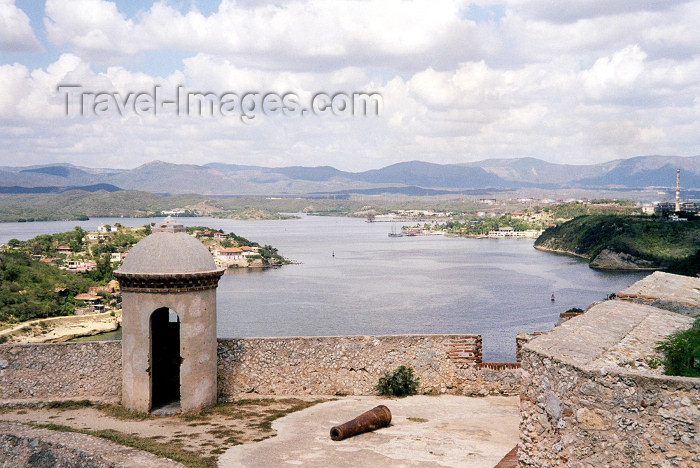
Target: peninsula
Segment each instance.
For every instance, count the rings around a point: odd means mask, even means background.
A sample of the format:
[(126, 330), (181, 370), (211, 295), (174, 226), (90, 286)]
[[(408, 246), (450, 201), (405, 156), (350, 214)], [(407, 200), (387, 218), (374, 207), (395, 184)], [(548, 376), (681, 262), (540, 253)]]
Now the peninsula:
[(583, 258), (589, 261), (589, 265), (594, 268), (613, 270), (665, 270), (694, 275), (700, 267), (697, 261), (700, 243), (700, 220), (695, 219), (679, 221), (659, 217), (612, 215), (579, 216), (565, 223), (546, 229), (536, 241), (534, 247), (540, 250), (562, 253)]

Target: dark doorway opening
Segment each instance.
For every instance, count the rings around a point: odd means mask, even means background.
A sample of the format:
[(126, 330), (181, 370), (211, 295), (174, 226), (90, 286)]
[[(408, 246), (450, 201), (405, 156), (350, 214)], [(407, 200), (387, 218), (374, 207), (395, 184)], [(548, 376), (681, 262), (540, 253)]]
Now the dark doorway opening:
[(153, 312), (150, 319), (151, 335), (151, 409), (153, 410), (167, 406), (176, 406), (180, 400), (180, 366), (181, 362), (180, 351), (180, 327), (179, 318), (175, 312), (167, 308), (160, 308)]

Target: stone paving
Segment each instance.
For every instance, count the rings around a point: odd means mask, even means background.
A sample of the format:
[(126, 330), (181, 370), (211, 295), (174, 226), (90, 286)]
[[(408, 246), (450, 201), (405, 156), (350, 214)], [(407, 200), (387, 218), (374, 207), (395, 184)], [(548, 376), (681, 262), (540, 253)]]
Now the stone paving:
[[(384, 399), (377, 397), (348, 397), (318, 405), (282, 418), (272, 424), (278, 436), (259, 443), (232, 447), (219, 460), (219, 467), (244, 468), (302, 466), (306, 468), (347, 467), (381, 468), (424, 467), (449, 467), (492, 468), (518, 443), (518, 397), (489, 397), (479, 398), (445, 395), (441, 396), (415, 396), (402, 399)], [(331, 427), (347, 421), (380, 404), (386, 405), (392, 412), (391, 426), (336, 442), (331, 441), (329, 433)]]

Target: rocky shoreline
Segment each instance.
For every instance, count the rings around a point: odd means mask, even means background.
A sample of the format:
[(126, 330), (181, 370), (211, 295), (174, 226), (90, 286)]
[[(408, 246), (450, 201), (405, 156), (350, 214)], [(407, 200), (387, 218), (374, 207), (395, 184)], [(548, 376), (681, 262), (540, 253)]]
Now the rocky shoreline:
[(647, 271), (662, 270), (663, 268), (649, 260), (642, 259), (631, 254), (623, 252), (619, 252), (609, 248), (604, 249), (594, 257), (590, 258), (588, 256), (567, 250), (550, 248), (540, 245), (534, 245), (537, 250), (566, 255), (584, 259), (588, 261), (590, 267), (595, 269), (615, 271)]

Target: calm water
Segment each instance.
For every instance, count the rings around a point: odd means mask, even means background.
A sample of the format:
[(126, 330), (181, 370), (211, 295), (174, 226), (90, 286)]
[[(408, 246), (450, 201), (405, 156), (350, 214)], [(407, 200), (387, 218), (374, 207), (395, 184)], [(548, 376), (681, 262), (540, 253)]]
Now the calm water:
[[(241, 235), (261, 244), (272, 244), (285, 256), (302, 264), (260, 271), (244, 270), (224, 275), (218, 289), (218, 334), (222, 337), (424, 333), (479, 333), (483, 335), (484, 361), (509, 361), (514, 359), (516, 334), (520, 332), (547, 330), (556, 322), (559, 313), (573, 307), (582, 308), (641, 279), (648, 273), (614, 273), (592, 270), (581, 260), (534, 250), (532, 240), (451, 238), (441, 236), (388, 238), (391, 223), (367, 223), (360, 219), (325, 217), (304, 217), (299, 220), (273, 221), (242, 221), (207, 218), (179, 218), (184, 225), (204, 225)], [(87, 230), (95, 230), (99, 224), (119, 222), (129, 226), (139, 226), (156, 219), (104, 218), (80, 222), (0, 223), (0, 243), (14, 237), (23, 240), (42, 233), (63, 232), (79, 225)], [(550, 302), (550, 294), (555, 294), (557, 302)]]

